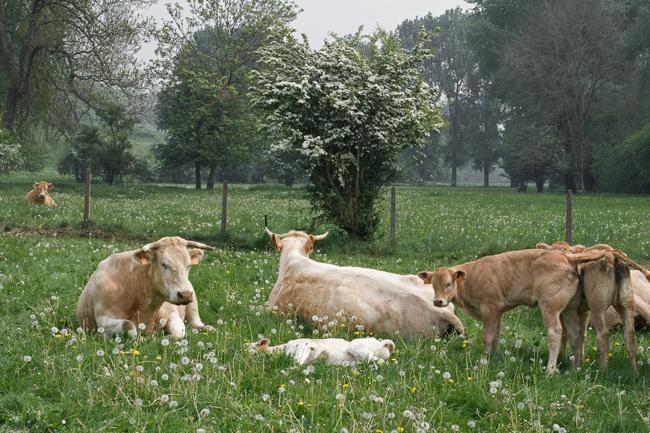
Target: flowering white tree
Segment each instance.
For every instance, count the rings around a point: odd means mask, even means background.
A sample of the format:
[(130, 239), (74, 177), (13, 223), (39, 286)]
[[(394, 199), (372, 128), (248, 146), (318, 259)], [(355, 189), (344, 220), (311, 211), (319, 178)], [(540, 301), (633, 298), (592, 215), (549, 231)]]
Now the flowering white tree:
[(311, 202), (324, 218), (338, 225), (354, 238), (369, 239), (375, 233), (378, 223), (377, 200), (381, 187), (398, 173), (397, 159), (403, 149), (424, 145), (430, 133), (442, 125), (442, 118), (435, 104), (435, 92), (421, 78), (421, 62), (428, 54), (419, 43), (411, 50), (403, 50), (394, 34), (378, 31), (368, 37), (357, 35), (328, 41), (320, 50), (312, 50), (306, 41), (299, 42), (292, 38), (274, 44), (263, 51), (261, 61), (264, 67), (255, 72), (254, 101), (267, 112), (265, 122), (274, 142), (273, 151), (281, 154), (297, 150), (301, 156), (300, 162), (309, 172)]

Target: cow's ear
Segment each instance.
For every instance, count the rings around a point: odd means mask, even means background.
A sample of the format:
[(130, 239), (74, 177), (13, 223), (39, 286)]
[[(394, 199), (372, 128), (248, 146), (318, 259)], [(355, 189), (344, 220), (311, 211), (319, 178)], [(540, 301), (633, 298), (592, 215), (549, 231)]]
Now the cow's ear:
[(459, 283), (463, 282), (466, 276), (466, 272), (462, 270), (456, 270), (453, 272), (454, 280)]
[(134, 254), (135, 259), (144, 265), (149, 264), (151, 261), (151, 253), (143, 250), (142, 249), (137, 251)]
[(198, 264), (203, 259), (204, 255), (204, 254), (203, 250), (196, 248), (189, 250), (189, 254), (191, 259), (191, 263), (194, 265)]
[(270, 343), (270, 340), (267, 338), (262, 338), (257, 344), (257, 350), (261, 352), (263, 352), (267, 351)]
[(384, 340), (383, 341), (383, 347), (389, 350), (389, 353), (392, 353), (395, 349), (395, 345), (393, 341), (388, 339)]
[(276, 234), (272, 234), (271, 239), (275, 249), (276, 249), (277, 252), (280, 252), (282, 248), (282, 242), (281, 240)]
[(432, 278), (433, 272), (428, 272), (422, 271), (424, 272), (420, 272), (416, 275), (426, 284), (430, 284), (432, 282)]
[(37, 183), (33, 183), (33, 189), (38, 189), (39, 184)]
[(54, 188), (54, 185), (51, 183), (47, 183), (48, 189), (50, 189)]

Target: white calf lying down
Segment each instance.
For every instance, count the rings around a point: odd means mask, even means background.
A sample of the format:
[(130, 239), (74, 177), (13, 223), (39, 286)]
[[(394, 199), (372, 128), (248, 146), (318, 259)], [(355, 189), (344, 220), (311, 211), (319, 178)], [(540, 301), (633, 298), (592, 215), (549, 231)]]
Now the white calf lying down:
[(352, 365), (357, 362), (384, 361), (388, 360), (395, 347), (394, 342), (388, 339), (382, 340), (371, 338), (360, 338), (349, 341), (338, 338), (314, 339), (296, 339), (280, 345), (274, 346), (269, 346), (270, 340), (264, 337), (259, 342), (249, 344), (249, 350), (260, 352), (283, 352), (291, 357), (300, 365), (312, 363), (318, 360), (322, 360), (331, 365)]

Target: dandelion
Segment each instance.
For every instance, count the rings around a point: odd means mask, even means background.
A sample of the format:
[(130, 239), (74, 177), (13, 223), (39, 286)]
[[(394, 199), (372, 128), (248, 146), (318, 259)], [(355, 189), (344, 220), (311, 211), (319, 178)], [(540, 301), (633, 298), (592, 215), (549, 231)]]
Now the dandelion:
[(141, 372), (143, 372), (144, 371), (144, 367), (141, 365), (137, 365), (136, 367), (136, 371)]
[[(97, 331), (99, 334), (103, 334), (105, 330), (103, 327), (99, 327), (98, 326)], [(54, 329), (56, 329), (54, 326), (52, 329), (53, 331), (51, 332), (55, 332)]]
[(487, 358), (483, 357), (481, 357), (479, 362), (480, 362), (481, 365), (487, 365), (488, 363), (488, 362)]
[(525, 408), (525, 404), (523, 402), (519, 402), (518, 404), (517, 402), (517, 409), (519, 410), (523, 410)]
[(155, 380), (151, 380), (149, 383), (149, 385), (153, 387), (157, 387), (159, 385), (157, 381)]
[(198, 428), (196, 431), (196, 433), (206, 433), (206, 429), (202, 428)]
[(100, 357), (103, 357), (105, 353), (102, 349), (98, 349), (96, 352), (96, 355)]
[(120, 349), (117, 347), (116, 347), (112, 349), (112, 354), (115, 355), (116, 355), (120, 353)]
[(342, 427), (340, 431), (340, 433), (349, 433), (348, 429), (344, 427)]
[(490, 387), (490, 391), (489, 389), (490, 394), (495, 395), (497, 392), (498, 391), (496, 387)]
[(453, 432), (457, 432), (461, 429), (460, 428), (458, 425), (454, 424), (452, 426), (451, 424), (451, 429)]
[(261, 396), (262, 400), (262, 401), (266, 402), (270, 399), (270, 395), (266, 393)]
[(413, 418), (413, 412), (412, 412), (409, 410), (404, 410), (402, 414), (403, 417), (408, 418)]
[(285, 385), (281, 385), (278, 389), (278, 392), (281, 394), (285, 392), (286, 390), (286, 389)]
[(162, 380), (167, 381), (169, 380), (169, 375), (165, 373), (161, 375)]
[(24, 355), (26, 356), (23, 356), (23, 361), (26, 363), (28, 363), (32, 361), (32, 357), (28, 355)]
[(169, 403), (170, 408), (176, 408), (178, 406), (178, 402), (174, 400), (171, 400)]
[(76, 356), (76, 360), (79, 364), (80, 363), (83, 361), (84, 357), (84, 355), (82, 354), (80, 354)]
[(340, 393), (337, 393), (335, 397), (336, 400), (339, 401), (340, 401), (344, 399), (344, 395)]
[(165, 347), (169, 345), (169, 341), (168, 339), (165, 339), (161, 340), (161, 344), (164, 348)]
[(200, 412), (200, 416), (204, 418), (208, 416), (209, 416), (210, 412), (211, 411), (207, 408), (203, 408)]
[(139, 398), (136, 398), (134, 401), (134, 405), (137, 407), (141, 407), (143, 404), (143, 400)]
[(264, 417), (260, 414), (256, 414), (254, 418), (257, 421), (264, 421)]
[(188, 365), (190, 362), (189, 358), (188, 357), (184, 357), (181, 359), (181, 363), (184, 365)]
[(521, 348), (522, 344), (522, 340), (520, 339), (518, 339), (516, 340), (514, 345), (516, 349), (517, 349)]
[(451, 378), (451, 374), (448, 372), (444, 372), (442, 376), (444, 380), (449, 380)]
[(376, 376), (376, 380), (379, 382), (383, 381), (384, 377), (380, 374)]
[(560, 431), (560, 426), (557, 424), (553, 424), (552, 427), (553, 431), (558, 432)]
[(143, 323), (139, 323), (138, 325), (138, 329), (142, 331), (144, 331), (146, 329), (146, 325)]
[(473, 420), (469, 420), (468, 422), (468, 426), (470, 429), (474, 429), (476, 426), (476, 422)]
[(162, 403), (166, 403), (169, 402), (170, 399), (168, 395), (166, 394), (164, 394), (160, 396), (160, 400)]

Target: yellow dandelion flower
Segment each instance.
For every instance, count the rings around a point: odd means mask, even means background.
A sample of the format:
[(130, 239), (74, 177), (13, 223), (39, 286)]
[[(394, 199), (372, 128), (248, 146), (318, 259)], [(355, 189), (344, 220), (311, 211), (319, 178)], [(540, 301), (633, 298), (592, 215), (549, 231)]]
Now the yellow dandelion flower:
[(348, 383), (346, 383), (342, 385), (342, 388), (345, 389), (349, 388), (350, 384)]
[(136, 349), (132, 349), (132, 352), (130, 352), (134, 355), (132, 356), (136, 356), (140, 355), (140, 351), (139, 351)]
[(610, 352), (608, 352), (608, 358), (611, 358), (612, 357), (612, 353)]
[(64, 337), (60, 334), (54, 334), (54, 337), (57, 338), (61, 338)]
[(415, 386), (411, 388), (411, 393), (415, 393), (417, 390), (417, 386), (416, 388)]
[(384, 432), (380, 429), (378, 427), (375, 431), (375, 433), (382, 433)]
[(473, 377), (472, 376), (468, 376), (467, 379), (468, 383), (469, 382), (473, 381)]
[(397, 427), (397, 432), (399, 433), (403, 433), (405, 431), (404, 427), (400, 426)]
[(298, 400), (297, 403), (298, 406), (304, 406), (304, 402), (302, 400)]
[(391, 362), (393, 363), (397, 363), (399, 361), (395, 358), (391, 358)]

